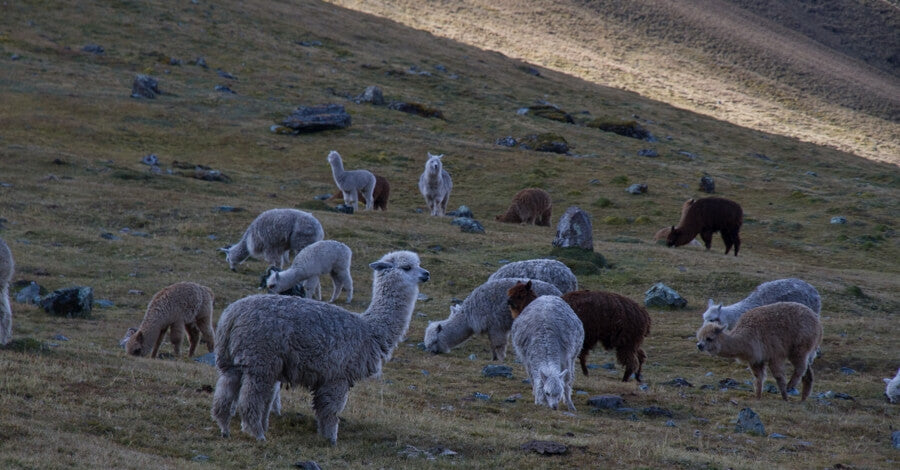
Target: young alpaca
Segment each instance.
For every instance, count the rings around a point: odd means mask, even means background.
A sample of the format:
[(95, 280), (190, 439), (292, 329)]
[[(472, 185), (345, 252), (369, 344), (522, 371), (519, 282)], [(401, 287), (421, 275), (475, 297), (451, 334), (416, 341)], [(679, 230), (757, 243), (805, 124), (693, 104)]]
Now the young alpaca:
[(571, 412), (575, 411), (571, 396), (574, 379), (574, 360), (584, 340), (584, 331), (581, 322), (567, 303), (558, 296), (539, 296), (521, 310), (510, 309), (516, 317), (512, 325), (511, 334), (517, 357), (523, 364), (532, 383), (535, 404), (544, 405), (556, 410), (560, 402), (564, 401)]
[(535, 188), (528, 188), (520, 191), (514, 196), (511, 205), (504, 214), (495, 216), (496, 221), (510, 223), (524, 223), (542, 226), (549, 226), (552, 213), (552, 202), (549, 193), (541, 189)]
[(715, 304), (712, 299), (708, 299), (708, 309), (703, 314), (703, 322), (720, 322), (728, 329), (732, 329), (744, 312), (759, 306), (780, 302), (796, 302), (807, 306), (819, 316), (821, 309), (821, 300), (816, 288), (804, 281), (794, 278), (788, 278), (770, 281), (760, 284), (748, 297), (736, 303), (726, 306)]
[(357, 192), (361, 192), (365, 197), (365, 204), (366, 210), (372, 210), (374, 202), (373, 196), (376, 182), (376, 178), (370, 171), (362, 169), (345, 171), (341, 157), (339, 153), (333, 150), (328, 155), (327, 160), (331, 166), (334, 180), (339, 189), (343, 192), (345, 204), (353, 206), (354, 212), (358, 211)]
[(900, 368), (897, 373), (893, 379), (887, 378), (882, 379), (886, 385), (885, 396), (889, 403), (897, 403), (900, 399)]
[(351, 249), (343, 243), (333, 240), (322, 240), (309, 245), (298, 253), (289, 268), (283, 271), (271, 273), (267, 281), (267, 287), (271, 293), (277, 294), (287, 290), (303, 281), (308, 296), (312, 297), (314, 292), (318, 300), (322, 299), (319, 275), (330, 274), (334, 286), (333, 293), (329, 302), (334, 302), (342, 290), (347, 290), (347, 303), (352, 302), (353, 290), (353, 284), (350, 272), (352, 253)]
[(427, 161), (425, 165), (425, 169), (420, 176), (418, 185), (432, 216), (443, 216), (446, 211), (446, 209), (452, 188), (452, 180), (450, 175), (447, 171), (443, 169), (441, 159), (444, 155), (434, 155), (429, 152)]
[(688, 207), (682, 211), (682, 217), (677, 227), (672, 225), (666, 243), (669, 247), (686, 245), (699, 234), (707, 250), (711, 247), (713, 233), (720, 232), (726, 247), (725, 255), (734, 247), (734, 255), (737, 256), (741, 243), (739, 232), (743, 222), (743, 214), (741, 206), (735, 202), (724, 198), (714, 197), (708, 197), (695, 200), (691, 199), (684, 204)]
[(9, 285), (12, 279), (14, 271), (14, 261), (10, 249), (4, 240), (0, 237), (0, 345), (5, 345), (12, 339), (12, 314), (9, 299)]
[(183, 330), (187, 330), (189, 342), (189, 357), (193, 355), (201, 336), (211, 353), (214, 348), (214, 341), (212, 325), (212, 317), (214, 296), (210, 288), (191, 282), (181, 282), (166, 287), (155, 294), (149, 303), (142, 322), (137, 330), (126, 340), (125, 347), (127, 354), (135, 356), (145, 356), (149, 354), (152, 358), (156, 358), (163, 336), (168, 328), (175, 356), (179, 356)]
[(505, 278), (523, 278), (540, 280), (554, 285), (563, 293), (571, 292), (578, 289), (577, 279), (573, 272), (563, 263), (559, 261), (550, 259), (533, 259), (508, 263), (502, 266), (489, 277), (488, 281)]
[[(646, 359), (646, 355), (641, 346), (644, 339), (650, 332), (651, 318), (645, 308), (628, 298), (614, 293), (607, 292), (582, 290), (565, 293), (562, 298), (573, 310), (582, 322), (585, 334), (579, 355), (579, 359), (582, 371), (585, 376), (589, 375), (586, 360), (588, 353), (600, 342), (606, 350), (615, 349), (618, 362), (626, 367), (622, 381), (627, 382), (633, 373), (638, 382), (641, 382), (642, 366)], [(514, 315), (538, 296), (531, 290), (529, 285), (520, 283), (509, 290), (510, 308)]]
[[(738, 359), (748, 363), (756, 379), (755, 388), (757, 400), (761, 398), (766, 364), (774, 377), (783, 400), (787, 400), (787, 390), (795, 387), (802, 375), (801, 401), (805, 400), (810, 393), (813, 381), (812, 360), (823, 336), (823, 329), (817, 314), (804, 305), (793, 302), (779, 302), (748, 310), (738, 321), (734, 329), (729, 334), (723, 325), (716, 323), (706, 323), (697, 331), (698, 349), (718, 356)], [(790, 380), (786, 384), (784, 364), (787, 359), (795, 368)]]
[(272, 295), (255, 295), (238, 300), (227, 307), (220, 318), (216, 334), (216, 362), (218, 377), (211, 412), (224, 437), (229, 436), (229, 423), (234, 410), (241, 414), (241, 430), (264, 441), (275, 381), (307, 387), (312, 391), (318, 434), (336, 444), (340, 413), (346, 404), (350, 388), (359, 380), (378, 374), (407, 330), (418, 294), (418, 284), (429, 280), (429, 272), (419, 266), (419, 257), (411, 251), (391, 252), (369, 266), (374, 270), (371, 304), (363, 314), (355, 314), (333, 305), (297, 297)]
[(289, 261), (290, 251), (298, 252), (308, 245), (324, 238), (324, 232), (320, 223), (312, 214), (294, 209), (271, 209), (262, 213), (249, 225), (239, 242), (229, 247), (220, 249), (226, 253), (226, 259), (232, 271), (236, 271), (236, 267), (250, 256), (257, 258), (261, 257), (272, 266), (277, 266), (281, 269)]
[[(424, 336), (425, 349), (436, 354), (447, 354), (451, 349), (474, 335), (487, 333), (491, 347), (493, 361), (504, 361), (506, 353), (508, 338), (513, 321), (509, 313), (507, 291), (518, 282), (525, 282), (530, 280), (521, 278), (503, 278), (489, 281), (475, 289), (462, 303), (450, 306), (450, 316), (445, 320), (429, 323)], [(534, 291), (539, 295), (562, 295), (554, 285), (533, 279), (532, 283)]]
[[(374, 205), (374, 209), (381, 209), (382, 211), (386, 211), (390, 192), (390, 185), (387, 179), (379, 175), (375, 174), (375, 186), (373, 191)], [(342, 199), (343, 197), (343, 193), (339, 188), (331, 197), (329, 200)], [(362, 192), (358, 190), (357, 194), (358, 198), (363, 204), (367, 204), (367, 200)]]

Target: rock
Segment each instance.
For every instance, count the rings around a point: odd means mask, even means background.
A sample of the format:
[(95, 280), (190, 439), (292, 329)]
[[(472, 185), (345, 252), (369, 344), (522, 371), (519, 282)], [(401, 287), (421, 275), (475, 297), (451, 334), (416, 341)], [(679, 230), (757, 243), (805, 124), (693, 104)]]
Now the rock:
[(659, 156), (658, 152), (654, 149), (642, 149), (637, 152), (637, 156), (641, 156), (654, 158)]
[(635, 121), (610, 121), (599, 118), (586, 124), (586, 126), (599, 129), (608, 132), (612, 132), (627, 137), (644, 140), (652, 139), (652, 135)]
[(38, 304), (40, 301), (40, 297), (42, 293), (42, 288), (38, 284), (31, 280), (30, 283), (16, 293), (15, 299), (17, 303)]
[(485, 233), (484, 227), (476, 220), (470, 218), (462, 217), (457, 217), (452, 220), (450, 224), (460, 226), (460, 231), (467, 233)]
[(420, 302), (427, 302), (433, 299), (430, 298), (430, 297), (425, 294), (421, 292), (419, 292), (417, 297), (417, 301)]
[(667, 420), (665, 424), (666, 427), (677, 427), (677, 426), (674, 420)]
[(857, 372), (853, 369), (848, 367), (841, 367), (840, 370), (840, 372), (846, 375), (852, 375), (856, 373)]
[(572, 116), (555, 105), (546, 104), (531, 106), (517, 109), (517, 114), (522, 115), (528, 114), (543, 118), (560, 122), (572, 124), (575, 122)]
[(738, 388), (740, 384), (735, 380), (730, 378), (726, 378), (719, 381), (718, 384), (719, 389), (734, 389)]
[(223, 85), (216, 85), (215, 87), (214, 85), (214, 90), (219, 92), (231, 94), (236, 94), (236, 92), (231, 89), (227, 86)]
[(712, 177), (706, 175), (701, 178), (699, 184), (699, 189), (704, 192), (709, 193), (714, 193), (715, 189), (715, 183)]
[(743, 433), (756, 434), (762, 436), (766, 435), (764, 426), (759, 417), (751, 408), (748, 407), (741, 410), (738, 417), (735, 429), (735, 432)]
[(158, 87), (158, 81), (154, 78), (148, 75), (138, 74), (135, 78), (133, 83), (131, 95), (132, 98), (138, 98), (154, 99), (157, 94), (162, 94)]
[(762, 160), (771, 162), (772, 160), (771, 158), (764, 154), (760, 153), (750, 153), (748, 155), (754, 158), (760, 159)]
[(511, 136), (506, 136), (496, 140), (496, 145), (508, 147), (514, 147), (518, 145), (517, 140)]
[(298, 461), (293, 464), (294, 467), (297, 467), (303, 470), (321, 470), (320, 466), (314, 461)]
[(338, 212), (348, 214), (352, 214), (354, 213), (354, 209), (352, 205), (348, 205), (342, 203), (334, 208), (336, 212)]
[(532, 451), (544, 455), (557, 455), (567, 453), (567, 448), (565, 445), (551, 441), (545, 441), (533, 440), (522, 445), (521, 448), (527, 451)]
[(569, 152), (569, 147), (567, 141), (560, 135), (553, 133), (543, 133), (541, 134), (534, 134), (528, 135), (519, 139), (519, 144), (522, 149), (563, 154)]
[(219, 206), (213, 209), (216, 212), (235, 213), (244, 211), (244, 209), (240, 207), (230, 206), (226, 205), (222, 205), (224, 206)]
[(378, 106), (384, 105), (385, 102), (381, 88), (373, 85), (367, 87), (364, 92), (353, 99), (354, 102), (358, 104), (366, 103)]
[(220, 182), (228, 183), (232, 181), (227, 175), (218, 170), (210, 169), (203, 169), (199, 168), (194, 170), (192, 174), (188, 175), (194, 178), (205, 181)]
[(194, 361), (212, 366), (215, 366), (216, 357), (214, 351), (209, 353), (195, 357)]
[(446, 215), (456, 217), (460, 217), (473, 219), (474, 217), (473, 213), (472, 213), (471, 209), (464, 205), (462, 205), (456, 210), (447, 212)]
[(47, 312), (53, 315), (62, 316), (69, 318), (88, 318), (91, 313), (93, 301), (93, 292), (91, 287), (76, 286), (57, 290), (42, 298), (39, 305)]
[(82, 47), (82, 51), (85, 52), (94, 54), (99, 55), (103, 54), (105, 51), (103, 47), (99, 45), (95, 44), (89, 44)]
[(572, 206), (567, 209), (558, 222), (555, 237), (552, 242), (552, 246), (557, 247), (578, 247), (587, 250), (593, 251), (592, 224), (589, 214), (576, 206)]
[(94, 301), (94, 305), (99, 308), (110, 308), (114, 306), (114, 302), (111, 301), (107, 299), (98, 299)]
[(522, 394), (521, 393), (517, 393), (506, 398), (504, 401), (508, 403), (514, 403), (518, 400), (522, 398)]
[(433, 108), (423, 104), (414, 102), (393, 102), (388, 105), (389, 109), (400, 111), (405, 113), (412, 114), (427, 118), (432, 118), (445, 119), (442, 111), (436, 108)]
[(830, 219), (830, 223), (833, 224), (838, 224), (840, 225), (847, 224), (848, 221), (847, 221), (846, 217), (842, 216), (835, 216)]
[(204, 57), (200, 56), (199, 56), (192, 62), (193, 64), (202, 68), (207, 69), (208, 67)]
[(58, 341), (69, 341), (71, 340), (67, 337), (61, 334), (55, 334), (51, 339)]
[(324, 44), (321, 41), (317, 40), (306, 40), (302, 41), (297, 41), (297, 44), (304, 47), (320, 47)]
[(237, 78), (231, 74), (221, 69), (216, 69), (216, 72), (220, 77), (233, 80), (237, 80)]
[(691, 160), (694, 160), (698, 158), (698, 155), (695, 154), (687, 151), (681, 150), (677, 153), (684, 156)]
[(669, 410), (661, 407), (655, 406), (651, 406), (643, 409), (642, 412), (643, 414), (649, 417), (658, 417), (663, 416), (669, 418), (673, 418), (673, 413)]
[(649, 307), (666, 308), (683, 308), (687, 305), (687, 301), (681, 297), (678, 293), (664, 284), (660, 282), (653, 285), (649, 290), (645, 292), (645, 306)]
[(493, 378), (498, 377), (513, 378), (513, 375), (511, 367), (504, 365), (499, 365), (489, 364), (484, 367), (482, 371), (482, 377)]
[(617, 409), (623, 406), (624, 402), (622, 397), (615, 395), (600, 395), (592, 397), (587, 400), (587, 404), (599, 409)]
[(159, 164), (159, 160), (156, 154), (149, 154), (142, 157), (141, 162), (143, 164), (151, 166), (154, 166)]
[(624, 190), (631, 194), (636, 195), (646, 193), (648, 189), (648, 185), (641, 183), (634, 183)]
[(892, 431), (892, 444), (895, 449), (900, 449), (900, 430), (894, 430), (896, 431)]
[(351, 118), (342, 105), (336, 104), (326, 104), (315, 106), (300, 106), (281, 122), (282, 126), (292, 129), (294, 133), (307, 133), (338, 129), (342, 129), (350, 126), (351, 122)]
[(693, 387), (693, 385), (682, 377), (677, 377), (669, 381), (661, 383), (661, 385), (665, 385), (679, 387)]
[(107, 240), (116, 241), (121, 240), (121, 238), (109, 232), (104, 232), (100, 234), (100, 237)]
[(474, 392), (472, 396), (476, 399), (482, 400), (485, 401), (490, 401), (490, 397), (489, 395), (478, 392)]

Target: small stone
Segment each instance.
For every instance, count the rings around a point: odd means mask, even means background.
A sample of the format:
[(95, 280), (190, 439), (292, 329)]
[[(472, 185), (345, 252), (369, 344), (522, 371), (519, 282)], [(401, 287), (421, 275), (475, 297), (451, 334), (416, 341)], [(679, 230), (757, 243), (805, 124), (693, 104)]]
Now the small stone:
[(82, 51), (85, 52), (100, 55), (104, 53), (105, 51), (103, 47), (99, 45), (95, 44), (89, 44), (82, 47)]
[(104, 239), (114, 241), (121, 240), (121, 238), (109, 232), (105, 232), (101, 233), (100, 237)]
[(687, 305), (687, 301), (671, 288), (660, 282), (653, 285), (649, 290), (645, 292), (645, 304), (647, 307), (668, 308), (683, 308)]
[(473, 353), (468, 356), (469, 361), (470, 360), (473, 361), (477, 359), (476, 355)]
[(221, 69), (216, 69), (216, 72), (220, 77), (233, 80), (236, 80), (236, 77), (229, 73)]
[(598, 396), (595, 396), (588, 399), (587, 404), (599, 409), (616, 409), (622, 407), (624, 401), (622, 397), (615, 395), (602, 395)]
[(417, 301), (422, 302), (427, 302), (431, 300), (431, 298), (425, 294), (420, 292), (417, 297)]
[(19, 55), (14, 53), (10, 55), (10, 60), (15, 61), (19, 60), (22, 57)]
[(730, 378), (726, 378), (719, 381), (718, 384), (719, 388), (723, 390), (728, 389), (733, 389), (738, 388), (740, 384), (735, 380)]
[(566, 453), (567, 447), (562, 444), (550, 441), (543, 441), (534, 440), (522, 445), (521, 448), (527, 451), (532, 451), (544, 455), (557, 455)]
[(294, 466), (303, 470), (321, 470), (320, 466), (314, 461), (298, 461), (293, 464)]
[(473, 219), (474, 215), (469, 207), (462, 204), (457, 210), (447, 212), (446, 215), (455, 217), (459, 217)]
[(427, 370), (424, 369), (422, 370), (421, 371), (424, 376), (429, 376), (430, 374), (431, 373)]
[(98, 299), (94, 301), (94, 305), (100, 308), (109, 308), (114, 306), (115, 304), (111, 301), (107, 299)]
[(134, 289), (130, 289), (128, 292), (128, 294), (135, 295), (144, 295), (144, 292), (140, 290)]
[(484, 367), (482, 371), (482, 376), (488, 378), (503, 377), (511, 379), (513, 378), (513, 375), (511, 367), (505, 365), (501, 365), (489, 364)]
[(209, 461), (210, 458), (205, 455), (199, 454), (192, 457), (191, 461), (204, 462)]
[(808, 176), (816, 177), (818, 176), (816, 172), (812, 171), (807, 171), (804, 173)]
[(455, 225), (460, 226), (460, 231), (468, 233), (485, 233), (484, 227), (476, 220), (470, 218), (464, 217), (456, 217), (451, 221), (451, 225)]
[(517, 140), (511, 136), (506, 136), (496, 140), (496, 145), (507, 147), (514, 147), (518, 145)]
[(673, 420), (668, 420), (665, 422), (665, 426), (668, 427), (677, 427), (675, 421)]
[(707, 193), (714, 193), (715, 189), (715, 183), (712, 177), (708, 176), (704, 176), (700, 178), (699, 188), (700, 190)]
[(214, 90), (219, 92), (231, 94), (235, 94), (237, 93), (228, 87), (223, 85), (215, 85)]
[(609, 362), (607, 362), (598, 367), (600, 367), (600, 368), (613, 371), (617, 369), (616, 368), (615, 363)]
[(56, 290), (42, 298), (39, 305), (48, 313), (58, 316), (64, 316), (68, 318), (89, 318), (91, 313), (93, 302), (93, 291), (91, 287), (83, 286), (78, 286)]
[(647, 192), (648, 188), (647, 184), (641, 183), (636, 183), (629, 186), (625, 191), (631, 194), (636, 195), (642, 194)]
[(204, 57), (201, 56), (196, 58), (193, 62), (193, 64), (200, 67), (205, 69), (209, 67), (208, 66), (206, 62)]
[(15, 298), (16, 302), (21, 303), (36, 304), (40, 302), (41, 291), (41, 287), (32, 280), (28, 285), (17, 292)]
[(557, 247), (578, 247), (590, 251), (594, 250), (592, 234), (592, 222), (588, 213), (576, 206), (570, 206), (561, 217), (557, 225), (555, 238), (552, 242), (552, 246)]
[(642, 149), (637, 152), (637, 156), (642, 156), (654, 158), (659, 156), (658, 152), (654, 149)]
[(291, 129), (297, 133), (306, 133), (337, 129), (343, 129), (351, 125), (351, 118), (342, 105), (336, 104), (326, 104), (317, 106), (300, 106), (294, 110), (291, 114), (281, 121), (281, 125)]
[(321, 41), (317, 40), (306, 40), (302, 41), (298, 41), (297, 44), (303, 47), (320, 47), (324, 44)]
[(139, 98), (154, 99), (157, 94), (162, 94), (158, 87), (158, 81), (149, 75), (139, 74), (135, 77), (133, 84), (131, 95), (132, 98)]
[(787, 438), (787, 436), (777, 433), (772, 433), (767, 437), (774, 439), (783, 439)]
[(71, 340), (67, 337), (61, 334), (55, 334), (51, 339), (59, 341), (68, 341)]
[(215, 362), (216, 358), (215, 353), (211, 352), (195, 357), (193, 361), (213, 366), (215, 366)]
[(474, 392), (473, 394), (473, 398), (485, 401), (490, 401), (490, 396), (479, 392)]
[(895, 449), (900, 449), (900, 430), (894, 430), (896, 431), (892, 431), (892, 444)]
[(385, 103), (382, 90), (377, 86), (372, 85), (367, 87), (363, 92), (352, 100), (358, 104), (366, 103), (378, 106), (384, 105)]
[(766, 435), (764, 426), (759, 417), (751, 408), (748, 407), (741, 410), (738, 417), (735, 429), (735, 432), (755, 434), (764, 436)]
[(853, 369), (848, 367), (841, 367), (840, 370), (840, 372), (846, 375), (852, 375), (856, 373), (857, 372)]
[(151, 166), (157, 165), (159, 164), (159, 160), (156, 154), (149, 154), (142, 157), (141, 162), (143, 164)]
[(232, 213), (241, 212), (245, 209), (239, 207), (224, 205), (223, 206), (219, 206), (215, 208), (215, 212), (219, 212)]
[(522, 394), (521, 393), (517, 393), (506, 398), (504, 401), (508, 403), (514, 403), (518, 400), (522, 398)]
[(847, 224), (848, 221), (847, 221), (846, 217), (842, 216), (835, 216), (830, 219), (830, 223), (833, 224), (840, 225)]
[(656, 417), (663, 416), (669, 418), (673, 418), (673, 413), (669, 410), (661, 407), (655, 406), (651, 406), (643, 409), (642, 412), (645, 415), (649, 417)]
[(679, 387), (693, 387), (693, 384), (692, 384), (683, 378), (677, 377), (669, 381), (664, 382), (660, 385), (665, 385)]
[(335, 211), (338, 212), (352, 215), (354, 213), (354, 209), (352, 205), (342, 204), (339, 205), (335, 207)]

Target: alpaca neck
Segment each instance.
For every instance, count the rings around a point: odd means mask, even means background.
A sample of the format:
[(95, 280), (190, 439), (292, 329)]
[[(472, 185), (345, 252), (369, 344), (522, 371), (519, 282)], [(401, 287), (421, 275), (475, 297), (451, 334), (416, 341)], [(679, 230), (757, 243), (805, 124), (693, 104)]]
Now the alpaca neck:
[(332, 168), (332, 172), (335, 179), (339, 178), (344, 172), (343, 164), (341, 159), (337, 158), (331, 160), (330, 163)]
[(278, 273), (278, 284), (279, 292), (282, 292), (317, 274), (312, 272), (305, 266), (300, 267), (292, 267)]
[(466, 320), (465, 316), (461, 310), (453, 314), (449, 318), (441, 323), (442, 329), (440, 335), (442, 341), (450, 348), (454, 347), (472, 336), (474, 332), (471, 328)]
[(418, 294), (418, 285), (407, 286), (392, 284), (388, 282), (380, 282), (377, 278), (373, 285), (372, 300), (369, 306), (363, 314), (364, 318), (370, 326), (374, 338), (386, 354), (390, 354), (408, 328), (412, 313)]
[(248, 242), (249, 234), (245, 233), (245, 234), (240, 241), (228, 249), (230, 259), (234, 260), (235, 263), (239, 263), (248, 258), (249, 256)]
[(721, 346), (717, 356), (742, 359), (748, 362), (753, 362), (753, 358), (758, 355), (755, 346), (746, 338), (725, 333), (721, 333), (718, 338)]
[(676, 245), (679, 246), (685, 245), (689, 243), (697, 236), (699, 232), (692, 230), (688, 228), (683, 228), (680, 226), (676, 227), (677, 232)]

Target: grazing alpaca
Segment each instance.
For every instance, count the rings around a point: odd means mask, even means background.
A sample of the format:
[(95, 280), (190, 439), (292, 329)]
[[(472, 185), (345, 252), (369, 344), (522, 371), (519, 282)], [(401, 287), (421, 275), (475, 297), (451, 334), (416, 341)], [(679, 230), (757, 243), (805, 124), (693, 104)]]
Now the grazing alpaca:
[(746, 298), (736, 303), (726, 306), (714, 303), (710, 298), (708, 302), (708, 308), (703, 315), (704, 322), (718, 322), (724, 325), (728, 329), (733, 329), (741, 315), (753, 308), (778, 302), (796, 302), (807, 306), (819, 316), (821, 309), (821, 302), (819, 294), (815, 287), (804, 281), (794, 278), (786, 278), (762, 283)]
[(418, 185), (432, 216), (443, 216), (446, 211), (446, 209), (452, 188), (452, 180), (450, 174), (443, 168), (441, 160), (444, 155), (434, 155), (429, 152), (427, 161), (425, 165), (425, 169), (420, 176)]
[(339, 153), (332, 150), (328, 155), (327, 160), (331, 166), (334, 180), (338, 187), (343, 193), (345, 204), (352, 206), (355, 212), (358, 211), (357, 194), (360, 191), (365, 197), (365, 204), (366, 210), (373, 210), (374, 200), (373, 194), (376, 182), (376, 178), (370, 171), (361, 169), (345, 171), (341, 157)]
[(0, 238), (0, 345), (5, 345), (12, 339), (12, 314), (9, 299), (9, 285), (12, 279), (14, 271), (14, 261), (10, 249), (4, 240)]
[(528, 188), (520, 191), (513, 197), (511, 205), (504, 214), (495, 216), (496, 221), (510, 223), (524, 223), (542, 226), (549, 226), (552, 213), (552, 203), (549, 193), (541, 189), (535, 188)]
[(168, 328), (175, 356), (179, 356), (183, 330), (187, 330), (189, 342), (189, 357), (193, 355), (201, 336), (211, 353), (214, 347), (214, 341), (212, 325), (212, 316), (214, 296), (210, 288), (191, 282), (181, 282), (166, 287), (155, 294), (149, 303), (142, 322), (138, 329), (126, 340), (125, 347), (127, 354), (135, 356), (145, 356), (149, 354), (152, 358), (156, 358), (163, 336)]
[[(766, 364), (774, 377), (783, 399), (787, 401), (787, 390), (795, 387), (802, 375), (803, 385), (801, 395), (801, 402), (808, 397), (813, 383), (812, 360), (823, 336), (823, 329), (817, 314), (804, 305), (794, 302), (778, 302), (749, 310), (740, 318), (732, 332), (727, 332), (721, 323), (706, 323), (697, 332), (698, 350), (723, 357), (739, 359), (748, 363), (756, 379), (755, 388), (757, 399), (761, 398)], [(790, 361), (794, 368), (790, 381), (785, 383), (784, 360)]]
[(239, 242), (229, 247), (219, 249), (226, 253), (226, 259), (232, 271), (236, 271), (236, 267), (250, 256), (261, 257), (271, 265), (281, 268), (288, 262), (291, 251), (298, 252), (308, 245), (324, 238), (324, 232), (320, 223), (312, 214), (294, 209), (271, 209), (260, 214), (247, 228)]
[(885, 396), (889, 403), (895, 403), (900, 402), (900, 368), (897, 373), (893, 379), (887, 378), (882, 379), (886, 385)]
[(312, 244), (306, 247), (297, 254), (290, 268), (280, 272), (274, 272), (270, 274), (266, 282), (267, 287), (271, 293), (277, 294), (290, 289), (299, 283), (305, 281), (305, 289), (310, 299), (315, 293), (316, 299), (321, 300), (321, 289), (319, 279), (320, 275), (329, 274), (333, 282), (333, 293), (329, 302), (334, 302), (342, 290), (347, 290), (347, 303), (352, 302), (353, 292), (353, 285), (350, 271), (352, 251), (346, 244), (333, 240), (324, 240)]
[(707, 250), (711, 247), (713, 233), (719, 231), (726, 246), (725, 255), (734, 245), (734, 255), (737, 257), (741, 242), (739, 232), (743, 222), (743, 214), (741, 206), (736, 202), (723, 198), (711, 197), (694, 200), (690, 200), (685, 203), (688, 207), (682, 213), (682, 217), (678, 225), (671, 227), (667, 239), (667, 247), (680, 246), (687, 244), (699, 234)]
[[(390, 185), (387, 179), (379, 175), (375, 174), (375, 186), (373, 191), (374, 203), (374, 209), (381, 209), (382, 211), (386, 211), (390, 192)], [(339, 188), (329, 200), (342, 199), (343, 197), (343, 193)], [(367, 204), (367, 200), (362, 192), (358, 191), (357, 195), (359, 200), (364, 204)]]
[(517, 357), (523, 364), (532, 383), (535, 404), (543, 404), (555, 410), (560, 402), (564, 401), (571, 412), (575, 411), (571, 396), (574, 379), (574, 359), (584, 341), (584, 331), (581, 322), (567, 303), (557, 296), (539, 296), (519, 311), (512, 325), (511, 334)]
[(551, 284), (555, 286), (563, 293), (570, 292), (578, 289), (578, 285), (576, 277), (569, 267), (560, 261), (549, 259), (533, 259), (508, 263), (502, 266), (487, 279), (492, 280), (507, 278), (522, 278), (540, 280)]
[(429, 280), (429, 272), (419, 266), (419, 257), (411, 251), (391, 252), (369, 266), (374, 270), (371, 304), (363, 314), (352, 313), (334, 305), (297, 297), (273, 295), (255, 295), (238, 300), (227, 307), (220, 318), (216, 334), (216, 364), (218, 376), (211, 413), (225, 438), (229, 435), (229, 423), (234, 412), (241, 413), (241, 430), (264, 441), (276, 381), (303, 386), (312, 391), (318, 434), (336, 444), (340, 413), (346, 404), (350, 388), (358, 381), (378, 374), (407, 330), (418, 294), (418, 284)]

